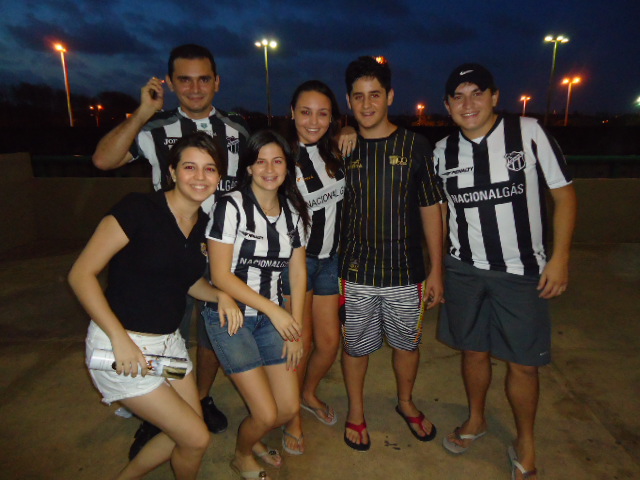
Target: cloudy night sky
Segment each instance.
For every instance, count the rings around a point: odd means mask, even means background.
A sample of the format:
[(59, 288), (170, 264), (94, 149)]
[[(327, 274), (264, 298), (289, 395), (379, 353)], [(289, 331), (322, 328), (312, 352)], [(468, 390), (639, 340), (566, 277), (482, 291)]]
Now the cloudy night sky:
[[(427, 113), (443, 113), (442, 100), (443, 85), (452, 68), (467, 60), (482, 63), (492, 70), (501, 91), (501, 107), (511, 111), (521, 111), (520, 95), (527, 94), (533, 97), (526, 110), (543, 113), (554, 45), (542, 41), (547, 34), (564, 34), (572, 40), (559, 47), (556, 78), (557, 85), (565, 75), (580, 75), (584, 82), (574, 88), (571, 110), (583, 113), (625, 113), (639, 109), (633, 104), (640, 95), (640, 43), (637, 0), (491, 1), (389, 1), (329, 0), (309, 2), (300, 0), (266, 1), (195, 0), (178, 2), (167, 0), (144, 1), (64, 0), (3, 2), (0, 23), (0, 88), (26, 81), (64, 89), (60, 57), (51, 47), (56, 40), (65, 44), (72, 92), (92, 96), (104, 91), (122, 91), (139, 99), (139, 90), (151, 75), (164, 77), (170, 48), (185, 43), (199, 43), (211, 49), (216, 59), (222, 87), (213, 104), (227, 110), (237, 107), (266, 112), (264, 53), (253, 44), (265, 35), (280, 42), (269, 58), (274, 115), (287, 113), (291, 93), (300, 82), (313, 78), (324, 80), (342, 100), (345, 92), (343, 73), (348, 62), (361, 55), (384, 55), (392, 68), (396, 100), (391, 113), (413, 113), (417, 103), (427, 103)], [(558, 87), (551, 106), (560, 112), (565, 108), (566, 87)]]

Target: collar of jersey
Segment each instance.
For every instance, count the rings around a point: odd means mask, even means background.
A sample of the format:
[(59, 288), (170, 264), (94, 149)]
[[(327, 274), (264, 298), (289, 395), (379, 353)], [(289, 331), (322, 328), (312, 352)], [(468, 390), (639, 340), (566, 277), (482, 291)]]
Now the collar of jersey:
[[(205, 119), (201, 119), (195, 120), (190, 117), (183, 111), (181, 107), (178, 107), (177, 112), (178, 110), (179, 114), (188, 119), (194, 122), (201, 121)], [(207, 118), (207, 119), (215, 115), (216, 111), (216, 107), (212, 106), (212, 109)]]

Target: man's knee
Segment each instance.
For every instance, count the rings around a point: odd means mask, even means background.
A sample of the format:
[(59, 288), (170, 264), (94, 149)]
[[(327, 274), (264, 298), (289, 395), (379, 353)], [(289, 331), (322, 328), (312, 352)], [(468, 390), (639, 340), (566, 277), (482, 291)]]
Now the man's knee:
[(532, 378), (537, 378), (539, 375), (539, 367), (535, 366), (531, 366), (523, 365), (511, 362), (508, 362), (508, 367), (509, 373), (513, 375), (524, 376)]
[(477, 363), (486, 362), (490, 360), (490, 352), (483, 352), (477, 351), (465, 350), (461, 352), (465, 362)]

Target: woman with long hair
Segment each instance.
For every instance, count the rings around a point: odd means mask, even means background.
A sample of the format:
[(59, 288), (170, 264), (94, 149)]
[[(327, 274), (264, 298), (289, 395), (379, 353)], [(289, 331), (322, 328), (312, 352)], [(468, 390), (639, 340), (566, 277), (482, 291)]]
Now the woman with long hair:
[[(232, 469), (243, 478), (267, 478), (267, 474), (259, 465), (256, 457), (275, 467), (280, 466), (282, 460), (276, 450), (267, 450), (260, 440), (271, 430), (287, 422), (300, 411), (299, 390), (295, 370), (304, 351), (300, 339), (302, 328), (302, 314), (306, 283), (305, 234), (309, 221), (306, 205), (295, 183), (295, 167), (288, 144), (281, 136), (268, 129), (251, 136), (239, 160), (237, 188), (217, 200), (207, 232), (209, 255), (217, 260), (211, 263), (211, 275), (213, 283), (236, 300), (244, 315), (244, 324), (233, 336), (224, 328), (215, 307), (208, 304), (203, 311), (207, 331), (222, 366), (241, 394), (250, 412), (239, 426)], [(282, 307), (281, 275), (289, 265), (289, 280), (294, 287), (291, 292), (290, 313)]]
[[(339, 346), (340, 338), (338, 311), (339, 292), (337, 251), (341, 209), (344, 192), (344, 177), (342, 157), (337, 140), (340, 129), (340, 112), (335, 96), (327, 85), (317, 80), (311, 80), (300, 85), (295, 91), (291, 100), (292, 124), (290, 131), (290, 140), (296, 161), (296, 183), (311, 213), (311, 227), (307, 242), (307, 290), (304, 303), (302, 336), (304, 353), (297, 371), (301, 390), (301, 407), (311, 413), (322, 423), (331, 426), (337, 422), (335, 410), (317, 397), (317, 388), (335, 360)], [(284, 450), (291, 454), (301, 454), (304, 450), (301, 420), (299, 414), (286, 425)], [(285, 274), (283, 285), (285, 297), (292, 293)]]
[[(95, 350), (111, 350), (114, 357), (113, 370), (90, 370), (90, 374), (105, 403), (119, 402), (136, 415), (160, 428), (162, 432), (149, 441), (138, 454), (118, 475), (118, 479), (137, 479), (169, 459), (177, 479), (195, 479), (210, 438), (203, 417), (187, 349), (178, 329), (183, 315), (187, 293), (201, 300), (216, 301), (229, 334), (235, 333), (242, 323), (241, 311), (229, 296), (213, 288), (202, 276), (206, 269), (205, 231), (208, 218), (199, 206), (212, 195), (227, 167), (224, 153), (207, 134), (201, 132), (181, 138), (170, 151), (170, 171), (175, 187), (150, 194), (131, 193), (112, 208), (101, 222), (69, 273), (69, 283), (91, 319), (86, 342), (87, 365)], [(184, 358), (186, 375), (181, 379), (168, 379), (154, 375), (144, 355), (159, 355)], [(108, 264), (108, 288), (103, 292), (97, 276)]]

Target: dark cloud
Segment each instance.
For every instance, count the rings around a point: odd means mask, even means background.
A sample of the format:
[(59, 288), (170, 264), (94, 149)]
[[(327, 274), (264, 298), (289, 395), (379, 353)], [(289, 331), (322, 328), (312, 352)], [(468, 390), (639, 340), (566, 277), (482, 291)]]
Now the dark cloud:
[[(563, 33), (571, 37), (571, 42), (561, 47), (558, 57), (558, 75), (578, 72), (586, 78), (576, 91), (573, 105), (578, 109), (628, 111), (638, 94), (636, 78), (630, 73), (640, 55), (636, 18), (630, 13), (637, 9), (637, 0), (616, 0), (603, 12), (601, 2), (590, 0), (538, 0), (532, 2), (497, 0), (488, 4), (471, 0), (459, 0), (455, 3), (418, 1), (374, 2), (370, 0), (243, 0), (209, 0), (137, 2), (126, 0), (25, 0), (2, 6), (5, 14), (0, 20), (0, 81), (32, 81), (60, 85), (61, 79), (59, 60), (51, 52), (51, 41), (59, 40), (69, 46), (72, 88), (91, 95), (103, 90), (120, 90), (136, 97), (150, 75), (164, 75), (170, 49), (182, 43), (198, 43), (209, 47), (215, 55), (224, 82), (216, 104), (261, 109), (264, 103), (264, 59), (254, 42), (267, 35), (279, 41), (279, 47), (270, 53), (270, 71), (275, 108), (286, 111), (291, 91), (305, 79), (318, 78), (328, 83), (342, 98), (344, 68), (351, 59), (363, 54), (384, 55), (390, 60), (397, 92), (394, 112), (413, 110), (418, 99), (434, 106), (441, 103), (442, 83), (453, 66), (468, 60), (483, 62), (493, 70), (502, 91), (502, 105), (517, 110), (519, 94), (526, 92), (532, 95), (531, 108), (535, 111), (543, 106), (553, 49), (542, 40), (547, 33)], [(559, 89), (555, 108), (562, 108), (562, 95)]]
[(62, 41), (69, 49), (79, 53), (104, 55), (113, 54), (143, 54), (153, 51), (149, 46), (133, 35), (123, 25), (108, 23), (88, 23), (82, 20), (76, 21), (71, 24), (62, 26), (56, 23), (43, 21), (28, 14), (27, 21), (22, 25), (11, 25), (7, 27), (14, 40), (21, 45), (37, 51), (49, 50), (53, 42)]

